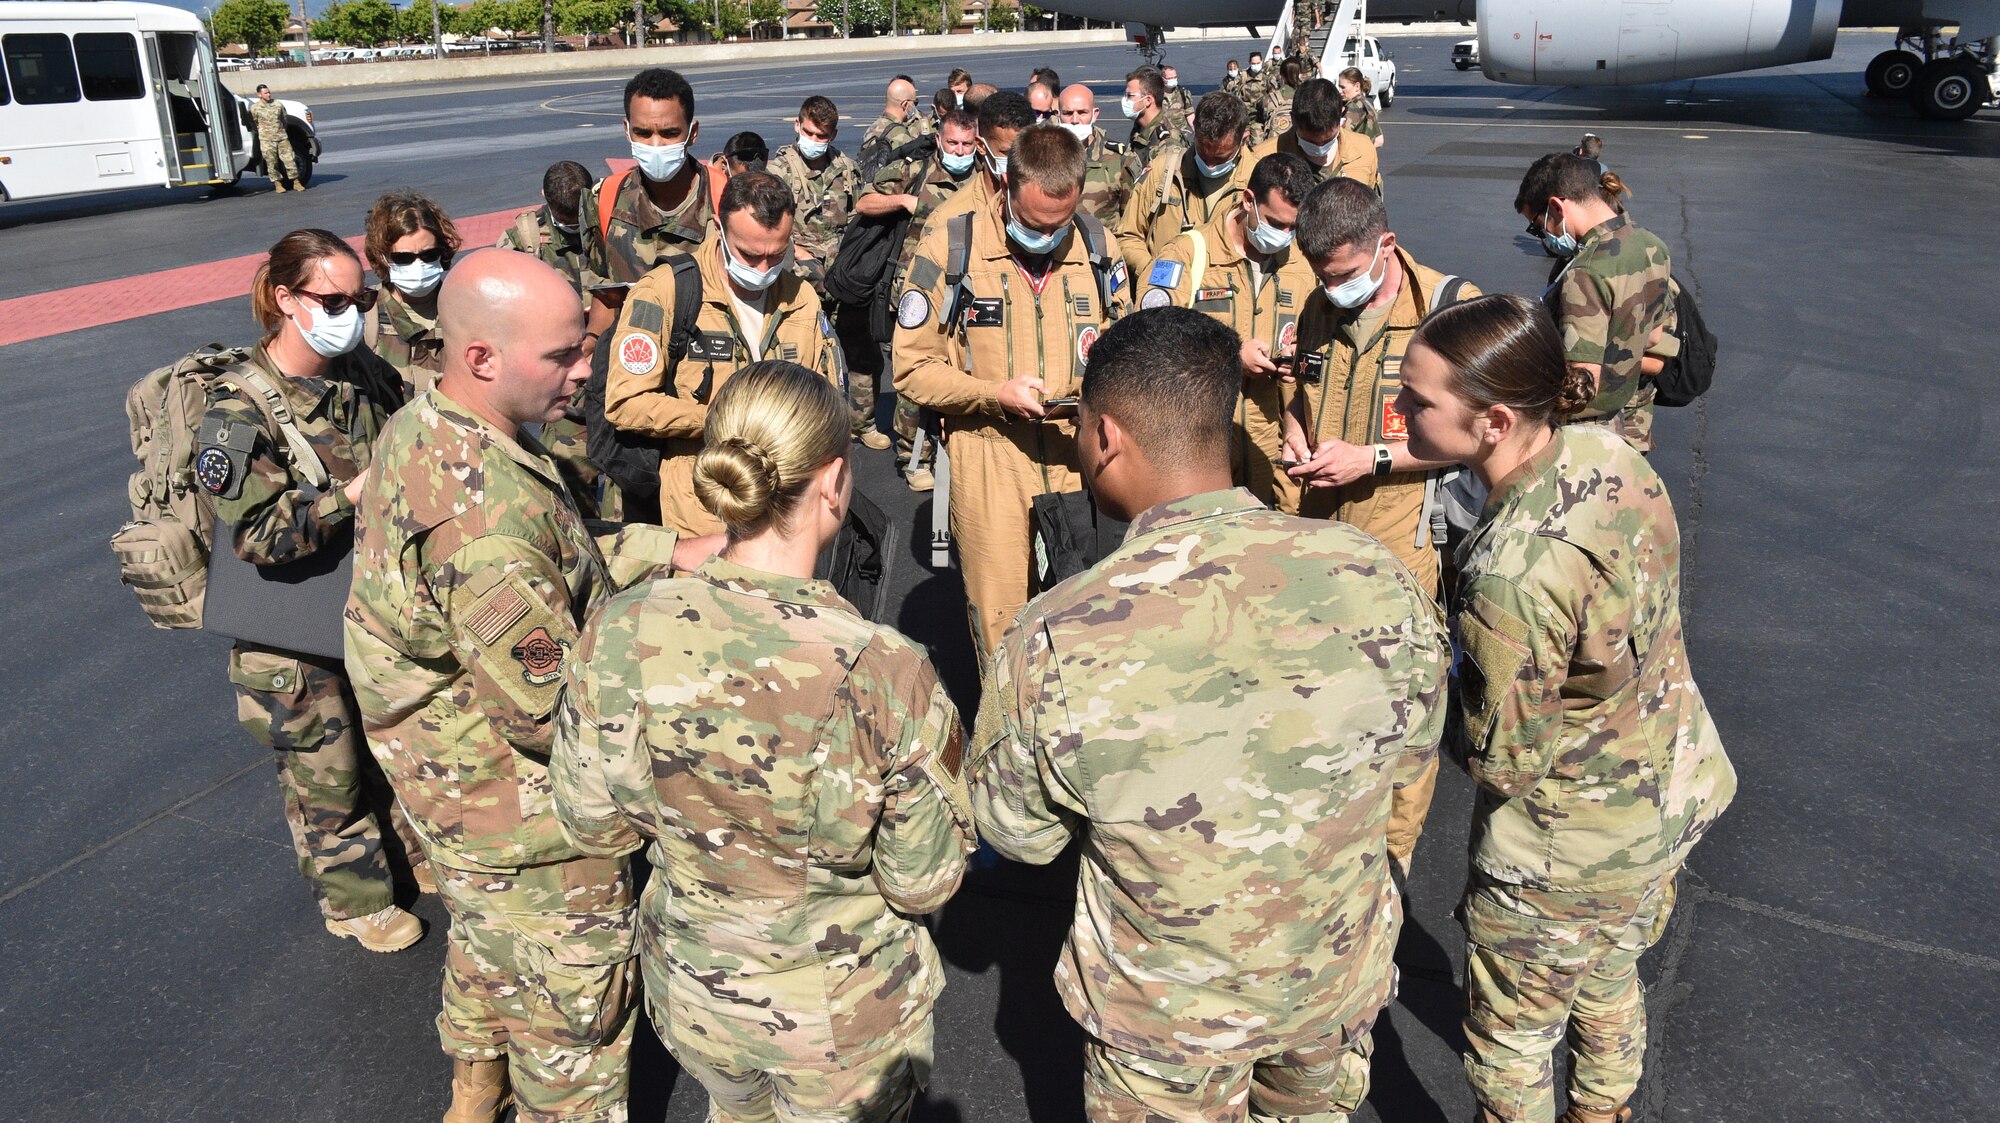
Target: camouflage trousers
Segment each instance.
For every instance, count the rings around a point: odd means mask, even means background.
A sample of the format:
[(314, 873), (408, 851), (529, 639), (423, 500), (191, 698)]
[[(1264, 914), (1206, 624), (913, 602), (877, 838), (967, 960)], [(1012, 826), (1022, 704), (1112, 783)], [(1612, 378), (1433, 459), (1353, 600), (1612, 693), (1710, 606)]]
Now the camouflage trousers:
[(366, 916), (391, 905), (393, 880), (380, 822), (389, 819), (398, 839), (389, 844), (410, 861), (422, 861), (417, 838), (388, 793), (387, 784), (366, 746), (357, 709), (345, 673), (337, 663), (239, 644), (232, 650), (229, 676), (237, 691), (239, 724), (262, 744), (277, 751), (276, 764), (284, 807), (301, 874), (310, 881), (324, 917), (335, 920)]
[(1369, 1058), (1373, 1047), (1367, 1023), (1320, 1040), (1253, 1061), (1210, 1066), (1168, 1064), (1116, 1049), (1094, 1039), (1085, 1045), (1085, 1115), (1093, 1123), (1267, 1123), (1281, 1119), (1298, 1123), (1341, 1123), (1364, 1102), (1369, 1086)]
[(775, 1069), (747, 1064), (737, 1054), (674, 1020), (663, 1007), (649, 1003), (653, 1024), (678, 1064), (701, 1083), (710, 1096), (708, 1123), (904, 1123), (923, 1088), (927, 1086), (933, 1064), (933, 1018), (929, 1009), (906, 1026), (906, 1031), (878, 1049), (859, 1056), (843, 1056), (839, 1067)]
[(470, 871), (433, 864), (450, 922), (438, 1031), (445, 1053), (466, 1060), (506, 1059), (519, 1119), (533, 1123), (558, 1120), (620, 1123), (627, 1119), (630, 1052), (635, 1022), (635, 964), (631, 957), (633, 897), (630, 875), (624, 860), (580, 858), (500, 873)]
[(259, 131), (259, 145), (264, 158), (266, 177), (275, 182), (282, 180), (296, 183), (299, 177), (297, 160), (287, 135), (280, 131)]
[(1568, 1095), (1572, 1103), (1594, 1110), (1614, 1110), (1631, 1097), (1640, 1080), (1646, 1037), (1644, 997), (1637, 969), (1638, 959), (1662, 935), (1674, 902), (1672, 876), (1637, 889), (1599, 894), (1568, 893), (1504, 885), (1475, 872), (1459, 913), (1468, 935), (1466, 1033), (1470, 1049), (1464, 1064), (1482, 1119), (1550, 1123), (1556, 1116), (1553, 1076), (1553, 1053), (1567, 1034), (1572, 1053)]

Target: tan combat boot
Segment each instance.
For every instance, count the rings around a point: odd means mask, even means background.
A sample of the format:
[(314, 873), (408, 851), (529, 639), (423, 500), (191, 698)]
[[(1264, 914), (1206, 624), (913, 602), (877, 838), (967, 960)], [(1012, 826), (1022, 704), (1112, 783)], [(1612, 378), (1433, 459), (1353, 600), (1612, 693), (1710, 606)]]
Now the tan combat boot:
[(295, 180), (291, 184), (291, 190), (295, 192), (303, 192), (308, 188), (303, 181)]
[(496, 1123), (512, 1102), (507, 1075), (507, 1062), (504, 1058), (485, 1061), (454, 1060), (452, 1084), (452, 1101), (441, 1123)]
[(889, 435), (885, 434), (874, 428), (869, 428), (861, 433), (860, 440), (863, 445), (872, 450), (886, 450), (893, 447), (893, 440)]
[(935, 477), (929, 469), (918, 468), (908, 472), (906, 476), (906, 484), (913, 493), (925, 493), (933, 491), (935, 487)]
[(1572, 1103), (1559, 1119), (1557, 1123), (1628, 1123), (1632, 1116), (1632, 1108), (1623, 1106), (1613, 1109), (1591, 1109)]
[(278, 193), (283, 193), (288, 190), (283, 180), (272, 180), (274, 191)]
[(424, 933), (423, 922), (412, 914), (392, 905), (373, 914), (344, 920), (326, 920), (325, 926), (329, 932), (339, 937), (354, 939), (369, 951), (383, 953), (401, 951), (417, 943)]

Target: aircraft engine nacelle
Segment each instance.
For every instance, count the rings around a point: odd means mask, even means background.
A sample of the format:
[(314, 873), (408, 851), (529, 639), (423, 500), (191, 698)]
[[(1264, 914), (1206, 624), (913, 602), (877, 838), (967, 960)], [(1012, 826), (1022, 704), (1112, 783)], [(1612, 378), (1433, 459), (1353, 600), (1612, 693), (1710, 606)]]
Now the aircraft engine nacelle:
[(1482, 70), (1488, 79), (1510, 83), (1560, 85), (1622, 85), (1682, 79), (1828, 58), (1832, 53), (1842, 10), (1842, 0), (1480, 0), (1477, 11)]

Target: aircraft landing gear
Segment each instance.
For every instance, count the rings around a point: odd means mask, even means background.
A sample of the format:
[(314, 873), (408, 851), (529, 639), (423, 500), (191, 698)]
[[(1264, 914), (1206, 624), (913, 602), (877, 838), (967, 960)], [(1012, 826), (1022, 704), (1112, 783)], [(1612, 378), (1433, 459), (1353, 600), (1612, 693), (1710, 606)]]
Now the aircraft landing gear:
[(1920, 54), (1899, 47), (1879, 54), (1868, 65), (1865, 72), (1865, 81), (1870, 94), (1879, 97), (1902, 97), (1908, 95), (1925, 60)]
[(1125, 24), (1126, 35), (1149, 66), (1160, 67), (1164, 61), (1164, 26), (1130, 21)]
[(1908, 97), (1921, 115), (1936, 120), (1965, 120), (2000, 94), (2000, 83), (1994, 82), (1996, 59), (2000, 59), (1999, 39), (1965, 41), (1941, 37), (1938, 24), (1899, 30), (1896, 48), (1876, 56), (1867, 66), (1865, 78), (1870, 94), (1883, 97)]

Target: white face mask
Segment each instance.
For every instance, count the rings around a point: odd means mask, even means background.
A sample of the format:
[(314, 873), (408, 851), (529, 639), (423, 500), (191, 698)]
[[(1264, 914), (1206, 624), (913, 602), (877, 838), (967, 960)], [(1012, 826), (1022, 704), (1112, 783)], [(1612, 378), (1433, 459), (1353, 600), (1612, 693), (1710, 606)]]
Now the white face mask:
[[(311, 327), (306, 327), (296, 315), (292, 321), (308, 345), (319, 355), (326, 358), (334, 358), (353, 350), (363, 337), (364, 324), (358, 306), (350, 305), (337, 316), (329, 315), (323, 308), (313, 305), (307, 310), (313, 322)], [(300, 305), (308, 305), (307, 301), (299, 300)]]
[(1136, 120), (1140, 114), (1134, 97), (1128, 95), (1121, 98), (1120, 105), (1121, 114), (1128, 120)]
[(413, 297), (424, 297), (436, 291), (446, 271), (441, 262), (416, 261), (408, 265), (391, 264), (389, 282), (405, 295)]
[(811, 139), (800, 133), (797, 138), (796, 147), (800, 155), (809, 161), (817, 159), (826, 154), (829, 147), (829, 141)]
[(1293, 231), (1276, 229), (1263, 221), (1259, 208), (1251, 212), (1254, 222), (1248, 232), (1248, 239), (1254, 248), (1265, 254), (1274, 254), (1285, 250), (1293, 242)]
[(1165, 78), (1164, 82), (1167, 89), (1172, 90), (1178, 88), (1178, 82), (1177, 78)]
[(762, 292), (770, 288), (790, 264), (791, 256), (789, 252), (768, 270), (756, 270), (738, 260), (727, 239), (722, 238), (722, 248), (726, 271), (733, 282), (747, 291)]
[(1316, 144), (1307, 140), (1301, 135), (1297, 135), (1297, 141), (1303, 155), (1317, 166), (1324, 166), (1337, 146), (1339, 137), (1337, 136), (1322, 144)]
[(1324, 286), (1323, 290), (1331, 302), (1343, 309), (1351, 310), (1361, 307), (1374, 297), (1386, 279), (1386, 269), (1380, 277), (1375, 275), (1375, 267), (1380, 262), (1386, 241), (1380, 238), (1367, 269), (1353, 278), (1334, 286)]
[(1065, 122), (1062, 127), (1068, 131), (1080, 141), (1088, 144), (1094, 126), (1090, 123), (1086, 122), (1071, 123)]
[(658, 146), (631, 141), (631, 153), (644, 177), (657, 182), (673, 179), (681, 170), (686, 162), (687, 146), (685, 142)]

